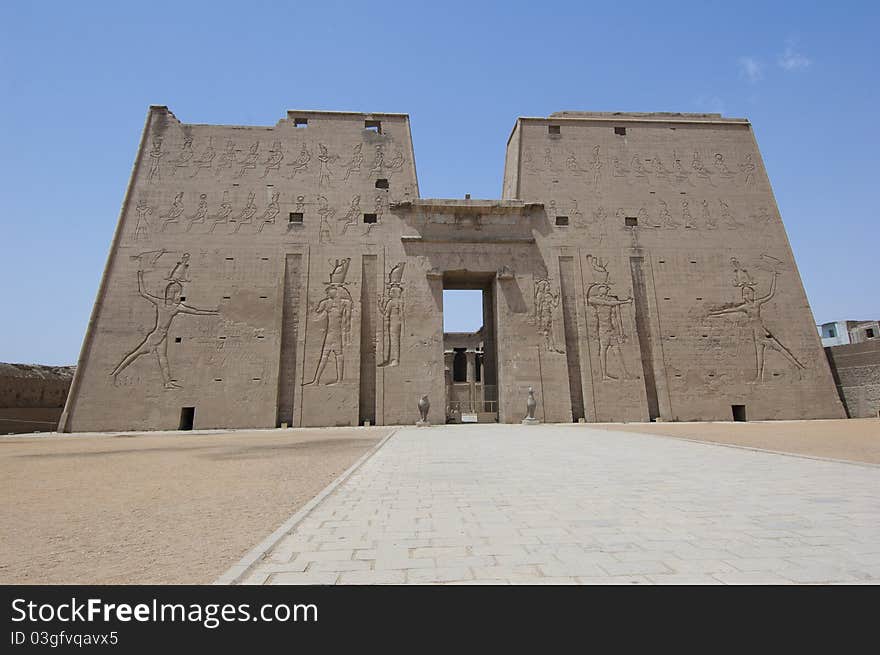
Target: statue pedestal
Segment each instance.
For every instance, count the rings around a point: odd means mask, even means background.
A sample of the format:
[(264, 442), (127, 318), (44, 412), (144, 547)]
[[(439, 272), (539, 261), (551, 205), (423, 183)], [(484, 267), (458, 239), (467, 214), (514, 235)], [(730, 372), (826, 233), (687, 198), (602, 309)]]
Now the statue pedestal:
[(520, 422), (524, 425), (537, 425), (541, 423), (540, 419), (527, 417)]
[(415, 425), (418, 427), (430, 427), (431, 424), (427, 421), (423, 421), (421, 419), (417, 421)]

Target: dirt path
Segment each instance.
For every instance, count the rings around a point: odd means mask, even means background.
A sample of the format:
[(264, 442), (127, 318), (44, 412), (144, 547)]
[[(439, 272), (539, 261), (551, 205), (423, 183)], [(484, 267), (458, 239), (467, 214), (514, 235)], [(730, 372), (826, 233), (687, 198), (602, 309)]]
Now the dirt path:
[(758, 448), (769, 450), (837, 459), (880, 464), (880, 419), (843, 419), (835, 420), (791, 421), (692, 423), (642, 423), (620, 424), (591, 424), (591, 427), (621, 431), (654, 434)]
[(222, 433), (158, 433), (135, 435), (0, 437), (0, 476), (3, 500), (0, 510), (0, 583), (52, 584), (75, 583), (209, 583), (389, 433), (387, 428), (331, 428), (283, 431), (246, 431)]

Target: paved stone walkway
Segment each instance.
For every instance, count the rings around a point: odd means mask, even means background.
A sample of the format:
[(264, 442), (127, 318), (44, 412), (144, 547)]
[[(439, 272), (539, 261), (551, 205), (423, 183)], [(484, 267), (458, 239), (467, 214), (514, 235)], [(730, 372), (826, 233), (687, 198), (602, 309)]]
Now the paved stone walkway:
[(271, 550), (243, 580), (247, 584), (422, 583), (630, 584), (683, 583), (690, 584), (880, 582), (880, 468), (781, 455), (652, 436), (607, 431), (583, 426), (533, 426), (481, 425), (400, 429), (381, 449)]

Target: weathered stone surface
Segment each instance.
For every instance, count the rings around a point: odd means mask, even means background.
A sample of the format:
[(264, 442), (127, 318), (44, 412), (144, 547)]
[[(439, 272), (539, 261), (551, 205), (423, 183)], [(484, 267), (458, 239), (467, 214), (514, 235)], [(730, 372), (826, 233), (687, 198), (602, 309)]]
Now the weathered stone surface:
[(497, 391), (499, 422), (520, 422), (528, 387), (534, 388), (539, 421), (731, 419), (733, 405), (743, 405), (748, 419), (836, 417), (844, 416), (749, 122), (710, 114), (606, 114), (574, 112), (518, 119), (508, 142), (502, 200), (420, 199), (407, 115), (293, 111), (271, 128), (182, 124), (166, 107), (151, 107), (62, 425), (65, 430), (160, 429), (191, 423), (197, 428), (416, 423), (421, 395), (431, 398), (430, 423), (444, 423), (445, 401), (442, 289), (475, 288), (484, 290), (484, 377)]
[(55, 430), (68, 394), (74, 372), (74, 367), (0, 363), (0, 434)]
[(859, 343), (826, 347), (825, 352), (829, 362), (839, 394), (845, 405), (848, 416), (852, 418), (880, 417), (880, 341), (870, 340)]

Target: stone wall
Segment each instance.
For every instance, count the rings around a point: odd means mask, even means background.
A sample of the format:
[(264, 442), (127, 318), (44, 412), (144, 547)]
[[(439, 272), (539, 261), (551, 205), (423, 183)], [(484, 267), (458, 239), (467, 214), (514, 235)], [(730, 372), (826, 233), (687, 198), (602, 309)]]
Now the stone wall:
[(862, 343), (826, 347), (825, 352), (830, 364), (839, 395), (845, 406), (849, 418), (880, 417), (880, 341), (867, 341)]
[(57, 367), (36, 365), (0, 363), (0, 434), (55, 430), (67, 397), (75, 367)]
[(497, 390), (499, 422), (519, 422), (530, 386), (539, 401), (537, 416), (548, 422), (644, 420), (726, 420), (735, 405), (745, 405), (750, 419), (840, 417), (843, 414), (749, 122), (712, 115), (605, 114), (565, 113), (541, 119), (519, 118), (508, 143), (502, 200), (420, 199), (408, 119), (405, 115), (291, 111), (273, 127), (214, 126), (181, 123), (166, 107), (151, 107), (61, 426), (66, 430), (175, 429), (194, 408), (194, 428), (225, 428), (413, 423), (421, 394), (430, 396), (432, 422), (444, 422), (445, 395), (442, 317), (444, 288), (480, 288), (484, 293), (486, 385)]

